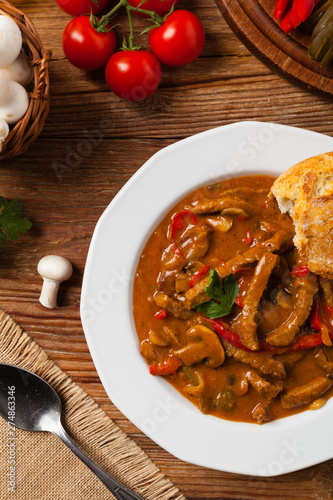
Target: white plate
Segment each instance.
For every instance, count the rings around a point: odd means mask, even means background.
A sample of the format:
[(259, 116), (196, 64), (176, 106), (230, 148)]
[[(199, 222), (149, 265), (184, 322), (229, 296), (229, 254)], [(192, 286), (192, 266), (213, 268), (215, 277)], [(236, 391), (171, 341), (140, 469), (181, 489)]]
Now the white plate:
[(147, 365), (140, 354), (132, 313), (132, 296), (133, 280), (138, 260), (147, 239), (154, 228), (175, 203), (196, 188), (228, 177), (263, 173), (278, 175), (290, 166), (310, 156), (333, 150), (333, 138), (301, 129), (259, 122), (240, 122), (205, 132), (181, 141), (163, 149), (146, 162), (112, 201), (98, 222), (92, 240), (86, 264), (81, 297), (81, 316), (88, 345), (101, 380), (110, 398), (126, 417), (158, 444), (180, 459), (199, 465), (219, 470), (252, 475), (271, 476), (302, 469), (333, 457), (333, 398), (320, 410), (306, 412), (259, 426), (255, 424), (230, 422), (203, 414), (160, 377), (150, 376)]

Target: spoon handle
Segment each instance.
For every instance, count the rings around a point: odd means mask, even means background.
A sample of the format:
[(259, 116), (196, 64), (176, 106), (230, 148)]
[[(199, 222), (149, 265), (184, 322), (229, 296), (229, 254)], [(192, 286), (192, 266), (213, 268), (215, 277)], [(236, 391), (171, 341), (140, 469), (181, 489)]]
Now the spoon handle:
[(89, 467), (102, 482), (112, 493), (118, 500), (144, 500), (143, 498), (133, 492), (113, 478), (87, 456), (75, 443), (70, 437), (65, 430), (61, 424), (56, 428), (58, 429), (51, 431), (60, 438), (79, 459)]

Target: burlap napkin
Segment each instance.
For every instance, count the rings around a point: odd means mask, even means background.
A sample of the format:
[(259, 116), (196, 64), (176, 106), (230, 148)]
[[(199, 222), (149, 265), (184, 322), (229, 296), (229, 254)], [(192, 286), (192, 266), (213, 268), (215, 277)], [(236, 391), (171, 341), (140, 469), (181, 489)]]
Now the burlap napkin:
[[(120, 429), (92, 399), (68, 377), (26, 333), (6, 314), (0, 308), (0, 362), (14, 364), (34, 372), (49, 382), (60, 395), (63, 405), (63, 422), (68, 432), (86, 454), (114, 477), (147, 500), (186, 500), (171, 481), (167, 479), (148, 457), (142, 449), (123, 433)], [(4, 420), (0, 418), (0, 499), (35, 500), (101, 500), (114, 498), (110, 492), (82, 462), (55, 436), (49, 433), (40, 432), (12, 431)]]

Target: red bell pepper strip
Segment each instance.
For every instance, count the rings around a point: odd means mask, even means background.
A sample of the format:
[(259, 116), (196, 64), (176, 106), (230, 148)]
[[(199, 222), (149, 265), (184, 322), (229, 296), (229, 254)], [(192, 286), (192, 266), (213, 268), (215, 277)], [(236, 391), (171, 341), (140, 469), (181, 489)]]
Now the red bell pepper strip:
[[(324, 344), (323, 340), (322, 335), (323, 334), (319, 333), (317, 334), (312, 334), (304, 335), (300, 337), (293, 343), (289, 346), (288, 346), (284, 352), (292, 352), (296, 351), (307, 350)], [(329, 338), (332, 339), (333, 337), (333, 332), (329, 332)]]
[(153, 375), (161, 375), (165, 376), (174, 374), (180, 367), (182, 365), (182, 361), (181, 361), (177, 358), (175, 356), (169, 355), (163, 363), (150, 366), (150, 374)]
[(189, 219), (191, 224), (195, 226), (199, 225), (198, 224), (197, 220), (193, 213), (189, 210), (184, 210), (175, 214), (175, 215), (172, 220), (171, 231), (171, 238), (174, 239), (178, 231), (182, 230), (185, 226), (185, 219), (187, 218)]
[(295, 28), (309, 17), (313, 10), (314, 6), (315, 5), (314, 0), (294, 0), (291, 9), (291, 19), (293, 27)]
[(211, 266), (207, 265), (197, 272), (191, 277), (190, 284), (190, 288), (192, 288), (196, 285), (200, 278), (201, 277), (202, 277), (209, 272)]
[(276, 20), (279, 20), (284, 14), (289, 6), (290, 0), (276, 0), (276, 2), (274, 12), (274, 16)]
[(161, 320), (166, 318), (168, 316), (168, 312), (166, 310), (162, 309), (156, 313), (155, 316), (156, 318)]
[(305, 265), (298, 265), (300, 266), (296, 266), (291, 272), (291, 275), (294, 276), (304, 277), (308, 275), (310, 273), (310, 269)]
[(219, 321), (205, 317), (205, 320), (209, 323), (217, 334), (232, 345), (236, 347), (247, 351), (250, 352), (250, 350), (245, 347), (242, 343), (238, 335), (231, 330), (225, 323), (220, 320)]

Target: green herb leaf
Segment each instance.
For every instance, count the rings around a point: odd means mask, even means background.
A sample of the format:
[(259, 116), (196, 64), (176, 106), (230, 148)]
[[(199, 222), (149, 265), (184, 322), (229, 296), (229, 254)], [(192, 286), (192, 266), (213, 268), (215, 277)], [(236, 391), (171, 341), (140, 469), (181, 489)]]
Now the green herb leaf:
[(27, 230), (31, 229), (32, 223), (26, 218), (22, 217), (22, 213), (23, 207), (22, 203), (15, 199), (10, 201), (7, 200), (0, 195), (0, 203), (1, 207), (0, 218), (0, 249), (4, 248), (7, 237), (12, 240), (16, 241), (19, 237), (19, 233), (26, 234)]
[(210, 270), (209, 286), (205, 288), (206, 294), (213, 300), (196, 305), (194, 309), (205, 314), (208, 318), (214, 319), (225, 316), (231, 313), (233, 305), (239, 292), (239, 287), (235, 280), (234, 276), (231, 274), (226, 277), (222, 284), (222, 282), (216, 270)]

